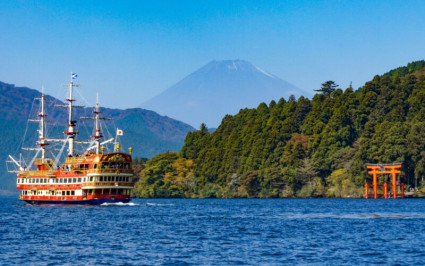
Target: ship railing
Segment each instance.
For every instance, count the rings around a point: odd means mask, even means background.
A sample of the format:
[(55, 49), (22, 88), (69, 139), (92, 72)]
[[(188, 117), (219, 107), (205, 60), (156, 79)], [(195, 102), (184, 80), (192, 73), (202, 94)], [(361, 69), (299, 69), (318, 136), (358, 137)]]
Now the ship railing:
[(91, 169), (87, 171), (88, 174), (99, 173), (117, 173), (115, 174), (125, 173), (132, 174), (133, 172), (133, 170), (131, 169), (114, 169), (110, 168), (104, 169), (106, 168), (103, 168), (99, 169)]
[(89, 182), (85, 183), (82, 183), (82, 187), (86, 187), (88, 186), (93, 187), (97, 187), (97, 186), (101, 187), (102, 186), (113, 186), (117, 187), (122, 186), (130, 187), (134, 186), (134, 182)]
[(49, 158), (37, 158), (34, 160), (34, 164), (36, 165), (40, 165), (44, 163), (51, 164), (53, 164), (53, 159)]
[(25, 176), (54, 176), (54, 171), (50, 170), (22, 170), (24, 171), (20, 171), (19, 174)]
[(81, 162), (85, 160), (87, 158), (85, 157), (66, 157), (65, 162), (70, 163)]

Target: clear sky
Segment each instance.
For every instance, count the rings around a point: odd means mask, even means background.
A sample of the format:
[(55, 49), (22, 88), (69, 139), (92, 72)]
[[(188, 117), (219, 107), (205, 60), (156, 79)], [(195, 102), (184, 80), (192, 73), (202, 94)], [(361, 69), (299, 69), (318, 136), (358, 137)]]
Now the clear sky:
[(86, 1), (0, 0), (0, 81), (41, 90), (42, 84), (49, 95), (62, 98), (60, 85), (69, 81), (70, 71), (78, 72), (80, 89), (89, 103), (93, 104), (96, 92), (100, 93), (101, 104), (108, 107), (125, 108), (138, 106), (212, 60), (243, 59), (305, 90), (317, 89), (324, 81), (333, 80), (344, 89), (352, 82), (354, 88), (358, 88), (374, 76), (412, 61), (425, 59), (425, 2), (412, 0), (350, 1), (252, 1), (248, 0), (180, 1), (117, 1)]

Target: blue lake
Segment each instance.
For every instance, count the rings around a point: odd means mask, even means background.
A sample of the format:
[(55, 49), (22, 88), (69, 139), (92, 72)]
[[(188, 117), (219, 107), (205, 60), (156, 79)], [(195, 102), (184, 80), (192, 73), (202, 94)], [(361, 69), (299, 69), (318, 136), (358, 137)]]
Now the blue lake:
[(400, 264), (423, 264), (425, 257), (425, 200), (417, 199), (391, 200), (337, 199), (274, 199), (268, 200), (250, 199), (134, 199), (130, 204), (87, 207), (81, 206), (32, 206), (19, 201), (15, 198), (5, 197), (0, 199), (0, 264), (52, 264), (91, 264), (119, 265), (148, 264), (193, 264), (222, 265), (247, 264), (251, 265), (266, 264), (367, 264), (371, 263)]

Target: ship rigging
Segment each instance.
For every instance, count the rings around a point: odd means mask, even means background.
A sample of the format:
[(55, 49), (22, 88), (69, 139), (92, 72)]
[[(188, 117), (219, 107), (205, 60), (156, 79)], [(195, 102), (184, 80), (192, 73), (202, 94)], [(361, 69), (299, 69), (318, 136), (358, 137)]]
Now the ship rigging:
[[(96, 106), (93, 112), (94, 116), (80, 117), (86, 120), (94, 120), (94, 132), (91, 136), (93, 140), (75, 140), (78, 134), (77, 123), (73, 116), (73, 109), (82, 107), (72, 104), (76, 101), (73, 97), (73, 90), (77, 85), (72, 82), (76, 75), (72, 73), (70, 83), (68, 84), (69, 96), (66, 100), (68, 104), (60, 104), (55, 106), (67, 108), (68, 112), (67, 129), (64, 133), (64, 139), (46, 137), (46, 124), (45, 95), (43, 90), (40, 99), (41, 110), (38, 114), (38, 119), (31, 121), (39, 123), (37, 148), (24, 148), (22, 149), (37, 151), (27, 168), (22, 159), (18, 160), (9, 155), (10, 161), (18, 167), (14, 172), (17, 173), (17, 189), (21, 190), (20, 199), (32, 204), (101, 204), (107, 202), (128, 202), (131, 196), (131, 192), (134, 186), (132, 169), (131, 148), (128, 153), (120, 152), (119, 144), (115, 141), (115, 148), (113, 152), (105, 153), (104, 145), (112, 142), (113, 138), (100, 142), (103, 137), (100, 127), (100, 120), (111, 120), (111, 118), (102, 117), (97, 96)], [(54, 142), (64, 143), (54, 159), (46, 156), (47, 147)], [(82, 154), (76, 154), (74, 144), (84, 144), (88, 146)], [(66, 144), (68, 144), (68, 153), (63, 163), (59, 168), (59, 160)], [(32, 164), (36, 165), (36, 170), (30, 170)], [(37, 157), (41, 151), (41, 157)]]

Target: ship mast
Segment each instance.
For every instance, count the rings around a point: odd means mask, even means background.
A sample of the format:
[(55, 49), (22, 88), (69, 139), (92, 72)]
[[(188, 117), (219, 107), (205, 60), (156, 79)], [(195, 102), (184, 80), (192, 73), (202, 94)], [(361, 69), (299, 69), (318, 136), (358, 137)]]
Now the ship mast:
[(96, 154), (99, 154), (100, 152), (100, 144), (101, 146), (100, 140), (103, 136), (103, 135), (100, 130), (100, 120), (110, 120), (113, 118), (100, 117), (101, 111), (100, 112), (99, 101), (98, 93), (97, 95), (96, 106), (94, 111), (92, 112), (96, 115), (93, 117), (81, 117), (81, 119), (94, 119), (95, 121), (95, 134), (91, 136), (95, 141), (96, 142), (95, 146), (96, 150)]
[(40, 141), (36, 143), (41, 147), (42, 157), (42, 161), (44, 164), (45, 154), (45, 150), (46, 152), (45, 146), (49, 145), (45, 138), (45, 117), (47, 116), (45, 113), (45, 100), (44, 89), (43, 87), (41, 98), (41, 111), (38, 115), (39, 118), (40, 116), (40, 128), (39, 132), (40, 136)]
[(70, 83), (68, 84), (69, 88), (69, 98), (64, 100), (68, 101), (68, 115), (69, 113), (68, 120), (68, 131), (64, 132), (64, 134), (68, 136), (68, 156), (73, 156), (74, 154), (74, 145), (75, 137), (78, 133), (76, 130), (76, 121), (74, 121), (72, 116), (73, 108), (73, 103), (76, 99), (73, 99), (73, 88), (79, 86), (73, 83), (74, 74), (72, 72), (71, 75)]
[(98, 95), (97, 93), (96, 102), (96, 108), (94, 112), (93, 112), (95, 115), (95, 135), (92, 135), (96, 142), (96, 154), (99, 154), (100, 150), (100, 138), (103, 137), (101, 133), (100, 132), (99, 126), (100, 112)]
[(44, 88), (43, 86), (42, 91), (41, 98), (35, 98), (36, 100), (40, 100), (41, 106), (41, 110), (38, 114), (39, 119), (30, 119), (27, 121), (31, 122), (35, 122), (39, 123), (39, 129), (37, 130), (39, 133), (39, 140), (35, 144), (41, 148), (27, 148), (23, 147), (22, 149), (25, 150), (40, 151), (41, 149), (41, 157), (43, 164), (44, 162), (46, 151), (46, 147), (44, 146), (50, 145), (48, 141), (45, 137), (45, 126), (46, 122), (45, 118), (47, 115), (45, 111), (45, 99)]

